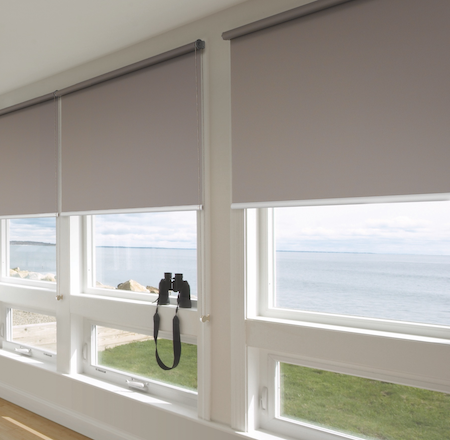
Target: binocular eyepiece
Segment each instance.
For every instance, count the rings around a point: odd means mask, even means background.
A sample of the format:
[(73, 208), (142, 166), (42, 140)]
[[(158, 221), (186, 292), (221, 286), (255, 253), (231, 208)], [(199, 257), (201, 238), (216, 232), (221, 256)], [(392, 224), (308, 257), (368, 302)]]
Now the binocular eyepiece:
[(183, 280), (183, 274), (177, 273), (172, 280), (172, 273), (165, 273), (159, 284), (159, 290), (158, 305), (165, 305), (170, 303), (169, 296), (169, 291), (178, 292), (178, 306), (181, 308), (191, 308), (190, 287), (187, 281)]

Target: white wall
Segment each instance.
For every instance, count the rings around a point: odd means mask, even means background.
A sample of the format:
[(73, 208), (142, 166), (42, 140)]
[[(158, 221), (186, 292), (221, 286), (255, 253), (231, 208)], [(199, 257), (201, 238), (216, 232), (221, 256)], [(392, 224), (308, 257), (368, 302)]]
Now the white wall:
[[(217, 440), (235, 438), (232, 430), (231, 369), (231, 302), (233, 293), (231, 287), (231, 150), (230, 95), (230, 57), (229, 42), (221, 39), (222, 32), (309, 2), (302, 0), (251, 0), (235, 7), (151, 39), (129, 48), (0, 96), (0, 109), (53, 91), (185, 44), (200, 38), (206, 41), (204, 61), (205, 109), (205, 172), (206, 194), (204, 206), (205, 235), (205, 290), (209, 296), (211, 320), (211, 351), (205, 354), (211, 358), (211, 387), (209, 412), (212, 424), (191, 418), (177, 415), (149, 404), (125, 397), (116, 392), (103, 390), (65, 375), (36, 368), (29, 364), (6, 356), (0, 357), (0, 396), (94, 438), (110, 440), (116, 438), (142, 439), (152, 437), (164, 439), (179, 437), (184, 439), (213, 438)], [(4, 287), (0, 287), (0, 299), (7, 294)]]

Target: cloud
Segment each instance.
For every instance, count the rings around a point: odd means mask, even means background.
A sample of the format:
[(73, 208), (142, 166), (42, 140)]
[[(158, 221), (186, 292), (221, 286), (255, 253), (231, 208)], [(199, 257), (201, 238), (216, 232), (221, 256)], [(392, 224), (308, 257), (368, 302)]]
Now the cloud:
[(53, 216), (52, 218), (35, 218), (13, 219), (9, 220), (10, 240), (15, 241), (32, 241), (50, 243), (56, 243), (56, 220)]
[(390, 231), (394, 231), (398, 230), (414, 232), (421, 231), (430, 227), (432, 223), (429, 221), (422, 219), (413, 219), (407, 216), (398, 216), (393, 218), (375, 219), (369, 219), (365, 222), (367, 227), (369, 228), (378, 230), (383, 229), (389, 229)]
[(196, 248), (197, 240), (196, 212), (192, 211), (181, 211), (179, 212), (151, 213), (134, 214), (104, 215), (95, 216), (95, 237), (97, 246), (154, 247), (177, 248)]
[(402, 203), (355, 205), (317, 206), (276, 209), (275, 217), (277, 250), (288, 250), (330, 252), (363, 252), (450, 255), (450, 224), (447, 220), (450, 216), (450, 202), (418, 202), (414, 203)]

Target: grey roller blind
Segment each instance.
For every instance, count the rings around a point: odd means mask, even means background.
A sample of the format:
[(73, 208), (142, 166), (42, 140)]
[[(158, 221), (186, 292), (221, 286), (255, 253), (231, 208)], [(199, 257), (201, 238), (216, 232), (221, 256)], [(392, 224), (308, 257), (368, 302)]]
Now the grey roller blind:
[(200, 134), (200, 62), (198, 52), (192, 52), (78, 91), (62, 96), (62, 151), (61, 155), (62, 195), (62, 213), (190, 206), (198, 208), (201, 203), (201, 188), (200, 171), (201, 167)]
[[(289, 205), (293, 201), (316, 199), (440, 193), (450, 193), (450, 56), (450, 1), (444, 0), (355, 0), (293, 20), (231, 40), (232, 86), (232, 125), (233, 207), (257, 206), (272, 203)], [(318, 1), (326, 6), (331, 3)]]
[(20, 216), (53, 214), (57, 213), (57, 102), (50, 101), (0, 116), (0, 216)]

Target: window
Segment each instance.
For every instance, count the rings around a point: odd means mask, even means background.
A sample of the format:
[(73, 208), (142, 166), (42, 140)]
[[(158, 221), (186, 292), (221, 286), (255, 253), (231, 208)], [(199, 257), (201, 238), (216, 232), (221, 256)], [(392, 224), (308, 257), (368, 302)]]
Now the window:
[(57, 278), (56, 265), (56, 218), (23, 218), (21, 219), (13, 219), (7, 220), (9, 228), (9, 264), (7, 268), (7, 275), (10, 281), (24, 280), (36, 282), (55, 283)]
[(361, 438), (407, 440), (414, 438), (445, 439), (450, 429), (450, 395), (443, 393), (406, 386), (393, 383), (345, 374), (274, 360), (275, 376), (273, 419), (286, 422), (298, 427), (306, 429), (312, 426), (324, 432), (348, 435)]
[(450, 252), (450, 201), (427, 201), (421, 202), (347, 204), (323, 206), (306, 206), (266, 210), (263, 216), (268, 245), (267, 252), (261, 254), (263, 259), (259, 266), (266, 266), (261, 283), (263, 292), (260, 296), (262, 315), (311, 320), (316, 322), (337, 323), (353, 326), (376, 326), (376, 321), (363, 318), (372, 318), (400, 323), (417, 323), (438, 326), (448, 326), (450, 322), (449, 284)]
[[(182, 336), (182, 348), (180, 362), (173, 370), (165, 371), (158, 366), (155, 356), (155, 346), (153, 338), (150, 334), (113, 326), (95, 324), (91, 323), (89, 330), (91, 334), (91, 346), (88, 372), (95, 377), (150, 394), (194, 406), (197, 402), (197, 347), (195, 338)], [(158, 352), (161, 359), (167, 366), (171, 366), (173, 362), (173, 354), (172, 335), (165, 332), (160, 332), (158, 340)]]
[(6, 339), (4, 343), (4, 348), (11, 350), (19, 354), (27, 356), (33, 356), (47, 361), (51, 361), (55, 359), (57, 350), (57, 328), (56, 317), (45, 314), (10, 307), (6, 309)]
[[(84, 217), (83, 225), (86, 247), (84, 263), (86, 276), (84, 291), (87, 295), (79, 295), (76, 300), (83, 304), (85, 349), (84, 372), (92, 377), (167, 400), (184, 404), (194, 408), (197, 404), (197, 342), (198, 324), (197, 299), (199, 290), (197, 279), (198, 264), (197, 249), (197, 218), (200, 214), (195, 211), (173, 211), (165, 212), (131, 213), (92, 215)], [(173, 364), (172, 321), (177, 309), (178, 288), (175, 284), (175, 274), (182, 274), (190, 289), (191, 308), (180, 307), (177, 313), (180, 323), (182, 348), (180, 363), (174, 370), (166, 371), (158, 366), (155, 356), (155, 346), (153, 338), (153, 318), (159, 293), (160, 282), (169, 271), (173, 284), (169, 290), (169, 304), (159, 305), (160, 324), (158, 351), (163, 362), (168, 366)], [(96, 312), (91, 313), (89, 303)]]
[(197, 213), (193, 211), (180, 211), (178, 212), (158, 212), (134, 214), (118, 214), (98, 215), (90, 217), (92, 224), (92, 232), (91, 239), (93, 254), (91, 265), (88, 271), (91, 275), (89, 282), (92, 287), (104, 289), (104, 294), (125, 295), (125, 291), (137, 293), (136, 298), (141, 298), (147, 294), (157, 294), (160, 280), (164, 277), (164, 272), (181, 273), (190, 286), (191, 296), (195, 298), (197, 294), (197, 225), (196, 221)]
[[(343, 438), (402, 439), (418, 437), (442, 438), (449, 429), (448, 342), (450, 335), (449, 269), (450, 265), (450, 201), (401, 201), (397, 198), (343, 200), (341, 204), (321, 205), (308, 202), (305, 206), (246, 209), (239, 221), (245, 224), (246, 285), (245, 358), (236, 356), (247, 373), (247, 403), (250, 409), (248, 421), (249, 429), (260, 429), (296, 438), (328, 440)], [(396, 432), (397, 425), (406, 427)]]

